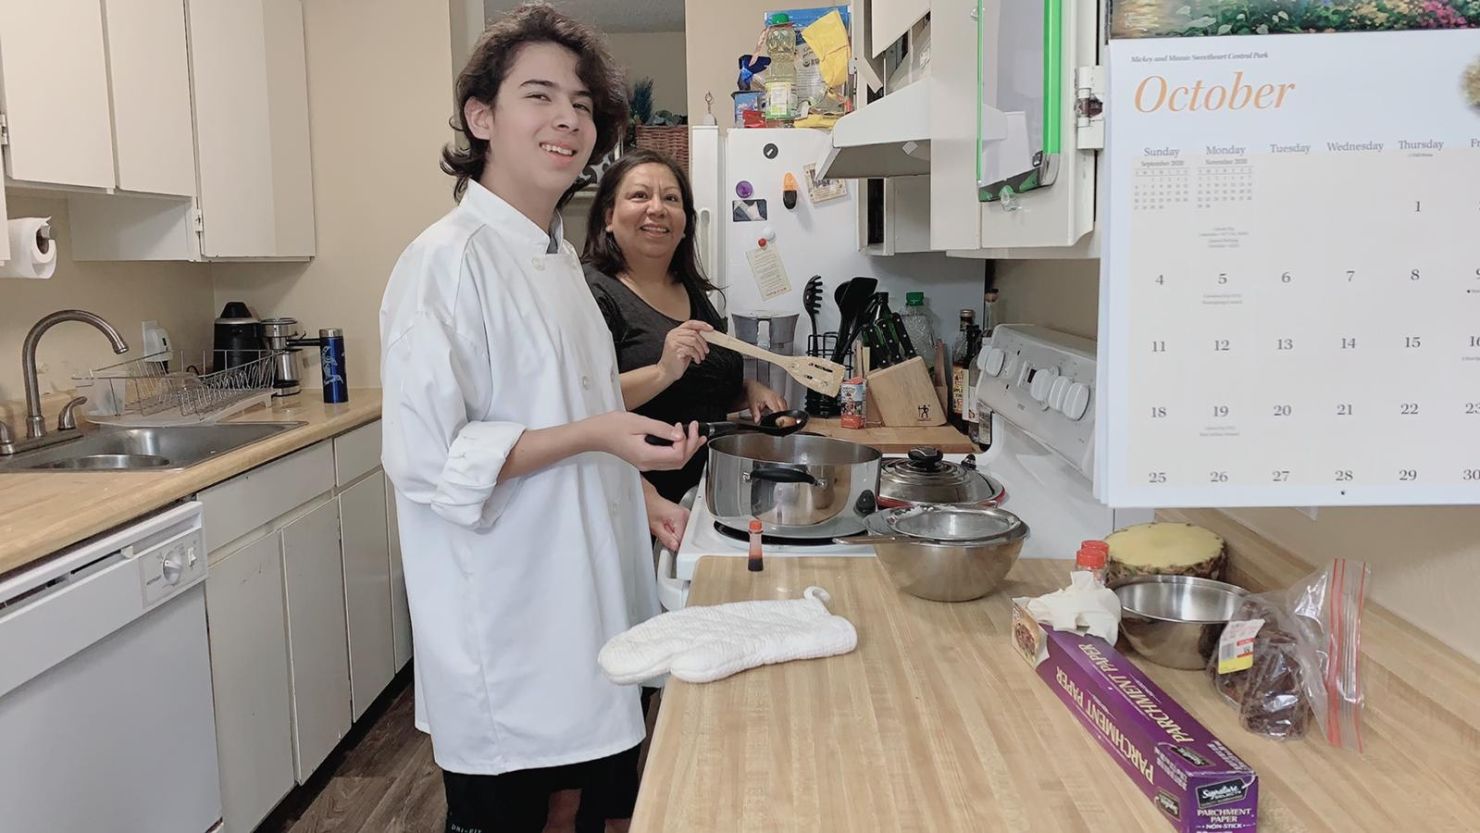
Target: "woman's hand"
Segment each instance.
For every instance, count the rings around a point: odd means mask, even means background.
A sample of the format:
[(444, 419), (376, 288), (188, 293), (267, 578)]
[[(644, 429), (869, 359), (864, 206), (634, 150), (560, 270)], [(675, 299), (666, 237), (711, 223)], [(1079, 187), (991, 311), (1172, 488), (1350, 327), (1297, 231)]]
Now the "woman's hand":
[(689, 510), (660, 496), (655, 490), (645, 486), (644, 490), (645, 506), (650, 531), (663, 547), (672, 552), (677, 552), (690, 515)]
[[(595, 449), (612, 454), (633, 465), (641, 471), (658, 470), (673, 470), (682, 468), (706, 439), (698, 434), (699, 422), (690, 422), (686, 430), (681, 424), (668, 424), (626, 411), (614, 411), (586, 419), (595, 433)], [(672, 445), (653, 445), (646, 440), (649, 435), (672, 441)]]
[(664, 382), (669, 385), (678, 380), (684, 373), (689, 365), (702, 362), (707, 356), (710, 344), (700, 335), (706, 331), (712, 331), (713, 327), (701, 321), (691, 320), (683, 323), (668, 332), (665, 337), (663, 350), (657, 366)]
[(744, 384), (744, 400), (753, 420), (758, 421), (765, 413), (782, 411), (787, 410), (787, 403), (777, 392), (753, 379), (747, 379)]

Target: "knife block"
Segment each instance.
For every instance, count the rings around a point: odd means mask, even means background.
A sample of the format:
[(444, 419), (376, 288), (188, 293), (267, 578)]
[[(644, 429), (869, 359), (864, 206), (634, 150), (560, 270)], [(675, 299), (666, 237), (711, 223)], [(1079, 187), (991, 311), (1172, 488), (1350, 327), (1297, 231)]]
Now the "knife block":
[(917, 356), (899, 364), (866, 374), (867, 409), (871, 423), (876, 418), (887, 427), (927, 427), (945, 425), (946, 418), (923, 359)]

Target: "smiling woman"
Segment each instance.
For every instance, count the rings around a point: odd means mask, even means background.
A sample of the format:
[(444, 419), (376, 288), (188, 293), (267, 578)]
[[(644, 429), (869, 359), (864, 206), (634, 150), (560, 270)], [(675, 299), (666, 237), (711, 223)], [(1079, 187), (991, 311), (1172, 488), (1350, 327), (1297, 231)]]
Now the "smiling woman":
[[(701, 271), (692, 232), (695, 222), (694, 200), (687, 177), (674, 159), (652, 150), (638, 149), (622, 157), (601, 179), (590, 210), (584, 256), (587, 280), (615, 343), (624, 402), (631, 411), (663, 421), (721, 421), (731, 412), (747, 408), (757, 420), (764, 412), (785, 410), (786, 404), (776, 392), (753, 380), (743, 379), (743, 359), (731, 350), (710, 346), (701, 335), (704, 330), (725, 328), (724, 321), (707, 296), (716, 289)], [(703, 468), (704, 456), (695, 456), (684, 469), (644, 473), (662, 498), (672, 503), (697, 484)], [(650, 507), (650, 527), (664, 528)]]

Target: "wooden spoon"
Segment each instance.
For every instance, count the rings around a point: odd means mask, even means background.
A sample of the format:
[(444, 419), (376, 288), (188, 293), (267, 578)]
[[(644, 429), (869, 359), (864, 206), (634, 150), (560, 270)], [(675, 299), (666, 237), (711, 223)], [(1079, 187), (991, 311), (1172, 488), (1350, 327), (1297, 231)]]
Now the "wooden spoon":
[(802, 385), (826, 396), (837, 396), (845, 376), (845, 368), (838, 363), (820, 358), (802, 356), (794, 357), (776, 354), (718, 331), (703, 331), (703, 338), (710, 343), (769, 363), (781, 368)]

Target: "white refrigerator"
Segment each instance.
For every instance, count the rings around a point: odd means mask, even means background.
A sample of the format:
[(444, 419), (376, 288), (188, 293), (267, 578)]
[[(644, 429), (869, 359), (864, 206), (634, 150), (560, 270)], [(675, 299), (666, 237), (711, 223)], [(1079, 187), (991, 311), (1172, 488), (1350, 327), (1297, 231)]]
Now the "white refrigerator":
[[(812, 327), (803, 306), (803, 290), (810, 276), (821, 275), (823, 290), (817, 328), (822, 332), (835, 331), (840, 319), (833, 292), (841, 282), (861, 275), (878, 279), (878, 291), (888, 291), (891, 311), (904, 313), (906, 291), (924, 291), (937, 338), (954, 343), (960, 309), (970, 308), (981, 314), (985, 271), (982, 261), (930, 253), (872, 256), (859, 251), (859, 202), (864, 182), (845, 179), (846, 195), (815, 203), (808, 191), (807, 168), (822, 160), (830, 146), (830, 132), (811, 129), (720, 129), (713, 125), (691, 127), (690, 168), (697, 212), (696, 237), (706, 274), (722, 291), (713, 298), (721, 314), (799, 314), (791, 353), (803, 354)], [(786, 208), (783, 189), (787, 173), (792, 174), (798, 187), (794, 207)], [(793, 407), (801, 407), (804, 390), (790, 382), (782, 392)], [(785, 276), (785, 289), (774, 268), (777, 260)], [(924, 346), (916, 345), (923, 357), (932, 361)], [(781, 373), (771, 373), (773, 385)]]

